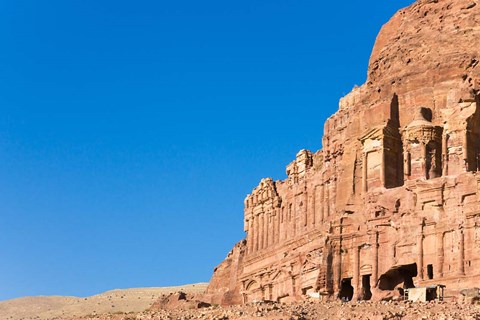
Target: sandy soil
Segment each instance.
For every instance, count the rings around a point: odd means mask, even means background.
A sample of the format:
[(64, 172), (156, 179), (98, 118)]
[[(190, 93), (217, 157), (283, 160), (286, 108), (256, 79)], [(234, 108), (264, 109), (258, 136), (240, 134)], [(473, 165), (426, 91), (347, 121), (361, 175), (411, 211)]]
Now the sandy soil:
[(120, 289), (110, 291), (89, 297), (82, 298), (78, 297), (50, 296), (43, 296), (27, 297), (4, 301), (0, 301), (0, 320), (28, 320), (65, 319), (73, 317), (92, 316), (100, 314), (116, 314), (135, 313), (143, 311), (151, 306), (151, 304), (164, 294), (178, 291), (182, 291), (190, 293), (202, 293), (206, 289), (207, 283), (198, 283), (189, 285), (174, 287)]

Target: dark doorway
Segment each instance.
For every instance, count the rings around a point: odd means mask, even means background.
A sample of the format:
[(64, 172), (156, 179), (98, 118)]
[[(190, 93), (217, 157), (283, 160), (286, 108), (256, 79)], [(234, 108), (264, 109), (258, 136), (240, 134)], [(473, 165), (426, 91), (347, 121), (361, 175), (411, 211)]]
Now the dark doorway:
[(428, 279), (433, 279), (433, 266), (434, 265), (430, 264), (428, 265), (427, 266), (427, 273)]
[(341, 284), (339, 295), (339, 298), (343, 301), (348, 302), (346, 301), (351, 301), (353, 297), (354, 289), (352, 285), (351, 284), (351, 278), (344, 278), (346, 279), (342, 279)]
[(370, 279), (371, 275), (363, 275), (362, 278), (362, 294), (361, 299), (364, 300), (370, 300), (372, 296), (372, 294), (370, 284)]
[(403, 289), (415, 287), (413, 281), (413, 277), (417, 277), (417, 267), (416, 262), (412, 264), (395, 266), (390, 269), (385, 273), (379, 277), (378, 288), (382, 290), (394, 290), (396, 286), (403, 283)]

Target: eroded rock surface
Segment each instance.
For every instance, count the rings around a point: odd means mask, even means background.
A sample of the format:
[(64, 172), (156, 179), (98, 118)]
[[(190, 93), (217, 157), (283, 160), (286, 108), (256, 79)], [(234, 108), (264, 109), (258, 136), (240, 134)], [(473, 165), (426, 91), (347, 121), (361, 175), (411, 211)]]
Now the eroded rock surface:
[(342, 298), (346, 300), (377, 300), (391, 292), (414, 286), (423, 286), (440, 283), (445, 285), (451, 294), (476, 285), (480, 279), (480, 126), (480, 6), (476, 0), (423, 0), (399, 11), (380, 31), (370, 59), (367, 82), (340, 100), (339, 110), (326, 121), (321, 150), (314, 152), (302, 150), (287, 167), (287, 180), (263, 179), (245, 200), (244, 229), (247, 235), (216, 269), (206, 293), (211, 302), (222, 304), (248, 303), (259, 300), (286, 302), (312, 297)]

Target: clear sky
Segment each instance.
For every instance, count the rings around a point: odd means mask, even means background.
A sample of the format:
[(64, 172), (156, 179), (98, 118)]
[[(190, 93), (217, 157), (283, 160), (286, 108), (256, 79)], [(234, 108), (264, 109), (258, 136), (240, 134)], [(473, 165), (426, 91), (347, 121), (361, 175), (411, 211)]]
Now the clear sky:
[(369, 55), (379, 29), (395, 11), (409, 4), (412, 0), (385, 1), (251, 0), (234, 1), (152, 0), (1, 0), (0, 9), (0, 300), (29, 295), (90, 295), (114, 288), (175, 285), (208, 281), (215, 266), (220, 263), (235, 243), (243, 238), (243, 200), (262, 177), (285, 178), (285, 167), (300, 149), (318, 150), (321, 146), (323, 123), (337, 108), (339, 98), (365, 81)]

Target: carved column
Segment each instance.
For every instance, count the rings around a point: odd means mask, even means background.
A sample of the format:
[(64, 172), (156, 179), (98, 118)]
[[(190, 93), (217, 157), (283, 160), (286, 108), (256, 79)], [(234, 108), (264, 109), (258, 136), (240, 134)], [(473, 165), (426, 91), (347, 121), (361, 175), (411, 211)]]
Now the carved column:
[(267, 242), (266, 247), (267, 247), (271, 246), (273, 242), (272, 239), (274, 232), (274, 214), (273, 210), (274, 210), (273, 208), (268, 212), (267, 217)]
[(338, 177), (334, 176), (331, 181), (331, 191), (329, 194), (330, 202), (329, 209), (329, 215), (334, 214), (336, 209), (336, 201), (337, 183), (337, 178)]
[(381, 157), (380, 174), (380, 182), (382, 187), (384, 187), (386, 186), (385, 167), (385, 151), (383, 147), (382, 146), (381, 153)]
[(423, 280), (424, 278), (424, 270), (423, 247), (423, 225), (421, 225), (420, 228), (420, 234), (417, 238), (418, 248), (418, 274), (420, 279)]
[(270, 233), (269, 226), (269, 212), (265, 212), (264, 215), (264, 241), (263, 248), (267, 248), (269, 244), (268, 242), (269, 236), (269, 231)]
[(261, 249), (261, 229), (262, 223), (261, 216), (260, 214), (256, 216), (256, 231), (255, 235), (256, 241), (256, 251), (262, 250)]
[(360, 297), (361, 290), (360, 285), (360, 248), (359, 246), (355, 246), (353, 251), (354, 259), (354, 263), (353, 261), (354, 267), (354, 272), (353, 276), (354, 284), (354, 290), (355, 296)]
[(437, 255), (436, 266), (437, 264), (437, 269), (436, 273), (437, 273), (439, 277), (443, 277), (443, 273), (444, 255), (444, 232), (442, 231), (437, 233), (436, 237)]
[(443, 135), (442, 144), (442, 166), (443, 164), (442, 171), (442, 176), (444, 176), (448, 175), (448, 148), (447, 143), (448, 135), (446, 134)]
[(291, 235), (291, 231), (292, 225), (291, 227), (292, 213), (292, 207), (290, 202), (288, 203), (287, 203), (285, 215), (284, 226), (285, 235), (285, 239), (290, 239)]
[(464, 136), (463, 134), (463, 139), (462, 143), (463, 147), (463, 160), (464, 164), (463, 167), (463, 171), (468, 171), (468, 130), (466, 130)]
[(318, 205), (319, 207), (319, 218), (320, 216), (319, 222), (323, 222), (324, 220), (324, 184), (323, 184), (321, 185), (320, 186), (320, 192), (319, 190), (320, 200)]
[(264, 213), (264, 218), (263, 243), (263, 248), (267, 248), (268, 247), (269, 227), (269, 213), (267, 212)]
[(291, 219), (290, 221), (292, 229), (292, 233), (291, 234), (294, 239), (296, 235), (297, 221), (297, 203), (296, 198), (293, 198), (293, 204), (291, 204)]
[(264, 247), (264, 236), (265, 232), (264, 227), (265, 214), (262, 212), (259, 217), (260, 218), (259, 225), (260, 223), (259, 241), (259, 250), (262, 250)]
[(426, 149), (427, 147), (425, 142), (421, 142), (421, 163), (422, 173), (424, 178), (427, 178), (428, 172), (427, 174), (426, 161), (426, 155), (427, 151)]
[(267, 223), (268, 229), (268, 236), (267, 247), (269, 247), (272, 245), (273, 241), (274, 229), (274, 213), (272, 208), (267, 215), (268, 225)]
[(256, 235), (257, 251), (260, 251), (262, 248), (262, 227), (263, 223), (261, 214), (260, 214), (258, 215), (257, 216)]
[(411, 156), (410, 151), (406, 150), (404, 150), (404, 181), (407, 181), (409, 178), (411, 174)]
[(324, 206), (324, 213), (325, 217), (329, 217), (330, 213), (329, 198), (329, 188), (330, 184), (329, 182), (325, 182), (324, 185), (324, 202), (323, 200)]
[(464, 235), (463, 228), (459, 228), (457, 232), (458, 233), (459, 241), (459, 247), (458, 264), (457, 269), (458, 267), (458, 275), (462, 276), (465, 275), (464, 260), (464, 245), (465, 247), (464, 239)]
[(277, 208), (277, 239), (276, 243), (278, 243), (280, 242), (282, 238), (282, 233), (281, 235), (282, 229), (282, 215), (282, 208)]
[(284, 237), (285, 240), (289, 238), (290, 219), (290, 214), (291, 208), (289, 203), (287, 203), (285, 208), (284, 217), (283, 223)]
[(308, 222), (308, 195), (306, 190), (305, 189), (303, 196), (304, 201), (303, 202), (303, 208), (302, 206), (303, 211), (304, 221), (303, 225), (306, 229)]
[(285, 239), (285, 231), (284, 233), (285, 227), (285, 211), (284, 207), (283, 207), (279, 209), (280, 216), (279, 217), (279, 242), (280, 242)]
[(247, 251), (249, 254), (252, 253), (253, 249), (253, 229), (252, 222), (253, 216), (247, 221), (248, 225), (247, 242)]
[(273, 215), (272, 211), (268, 211), (270, 212), (266, 213), (266, 243), (265, 247), (267, 248), (271, 245), (272, 241), (273, 227), (272, 229), (273, 223), (272, 224), (273, 217)]
[(270, 212), (265, 212), (264, 215), (264, 219), (265, 219), (264, 223), (265, 227), (264, 230), (265, 234), (263, 236), (263, 249), (268, 248), (268, 240), (270, 237)]
[(372, 272), (372, 281), (371, 286), (375, 288), (378, 280), (378, 254), (379, 248), (378, 237), (378, 231), (375, 231), (374, 235), (373, 248), (373, 253)]
[(337, 262), (337, 288), (340, 289), (342, 276), (341, 272), (342, 270), (342, 261), (341, 250), (341, 246), (340, 244), (338, 248), (337, 259), (338, 257)]
[(273, 245), (276, 243), (277, 226), (276, 221), (276, 220), (278, 217), (276, 213), (276, 209), (272, 209), (271, 222), (270, 226), (271, 230), (271, 239), (270, 244)]
[(341, 251), (340, 244), (336, 244), (334, 248), (333, 267), (333, 271), (334, 291), (336, 293), (338, 293), (341, 285)]
[(252, 252), (255, 252), (257, 249), (256, 231), (257, 227), (257, 217), (256, 217), (252, 214), (252, 248)]
[(276, 209), (273, 209), (274, 216), (272, 221), (273, 223), (272, 227), (274, 231), (273, 230), (272, 244), (274, 244), (278, 243), (278, 236), (280, 232), (280, 227), (279, 223), (280, 217), (280, 211), (278, 208), (274, 208)]
[(362, 180), (362, 187), (363, 193), (366, 193), (368, 190), (367, 180), (368, 168), (368, 162), (367, 164), (368, 159), (368, 155), (367, 153), (363, 153), (363, 157)]
[(314, 189), (313, 194), (311, 197), (311, 208), (312, 212), (311, 216), (312, 218), (312, 222), (311, 227), (314, 227), (316, 224), (317, 219), (316, 215), (317, 215), (316, 205), (317, 187), (319, 186), (315, 186)]

